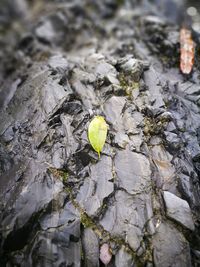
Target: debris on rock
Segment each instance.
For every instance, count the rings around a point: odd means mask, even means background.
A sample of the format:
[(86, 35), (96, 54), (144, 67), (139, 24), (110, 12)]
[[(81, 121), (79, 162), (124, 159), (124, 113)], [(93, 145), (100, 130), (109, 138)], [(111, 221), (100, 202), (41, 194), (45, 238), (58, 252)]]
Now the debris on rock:
[(106, 243), (105, 243), (101, 246), (100, 251), (100, 260), (106, 265), (108, 265), (112, 258), (112, 254), (111, 254), (109, 245)]

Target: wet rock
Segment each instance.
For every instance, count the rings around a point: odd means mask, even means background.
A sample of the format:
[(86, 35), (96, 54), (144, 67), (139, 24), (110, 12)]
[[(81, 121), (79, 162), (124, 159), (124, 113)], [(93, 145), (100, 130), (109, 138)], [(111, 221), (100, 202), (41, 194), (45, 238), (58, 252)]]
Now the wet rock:
[(98, 106), (99, 104), (99, 102), (97, 96), (96, 96), (93, 88), (90, 84), (86, 85), (80, 81), (79, 76), (79, 70), (78, 72), (75, 68), (73, 71), (72, 79), (71, 77), (71, 83), (74, 89), (76, 94), (77, 94), (78, 98), (82, 99), (83, 104), (85, 108), (90, 109), (94, 108), (92, 107), (94, 106)]
[(172, 132), (176, 132), (176, 127), (174, 123), (173, 122), (169, 122), (168, 126), (167, 127), (167, 131)]
[[(3, 97), (1, 97), (2, 101), (2, 103), (1, 103), (3, 108), (6, 108), (7, 107), (9, 103), (12, 99), (16, 91), (18, 86), (21, 82), (21, 79), (17, 79), (17, 80), (13, 82), (11, 86), (9, 87), (5, 98)], [(4, 94), (3, 91), (2, 93)]]
[(97, 237), (93, 231), (89, 228), (85, 228), (84, 231), (82, 239), (84, 254), (85, 262), (85, 266), (98, 267), (99, 265), (99, 242)]
[(47, 82), (46, 86), (43, 89), (42, 93), (43, 95), (43, 99), (44, 103), (43, 104), (44, 108), (44, 112), (49, 116), (55, 112), (58, 106), (58, 103), (60, 103), (64, 102), (66, 95), (64, 88), (58, 84), (57, 83), (57, 82), (52, 80), (51, 83), (48, 84)]
[(167, 191), (164, 191), (163, 195), (166, 207), (167, 215), (168, 217), (173, 219), (187, 228), (191, 230), (194, 230), (195, 226), (194, 225), (190, 208), (187, 202), (187, 201), (184, 200)]
[(97, 77), (101, 79), (104, 78), (111, 84), (119, 85), (119, 82), (117, 78), (117, 73), (114, 67), (111, 65), (105, 62), (98, 64), (95, 70), (95, 72), (97, 75)]
[(192, 266), (191, 264), (190, 251), (188, 243), (185, 239), (184, 237), (177, 229), (170, 225), (166, 223), (161, 223), (157, 230), (157, 232), (154, 238), (153, 237), (154, 255), (154, 260), (155, 266), (161, 267), (170, 266), (183, 266), (185, 267)]
[[(55, 181), (51, 179), (52, 177), (44, 173), (38, 173), (35, 169), (39, 168), (40, 165), (36, 165), (32, 162), (30, 166), (32, 168), (26, 174), (26, 179), (24, 179), (24, 185), (23, 189), (19, 194), (19, 189), (16, 187), (12, 194), (10, 193), (9, 200), (7, 208), (11, 205), (12, 207), (12, 201), (17, 197), (19, 198), (12, 209), (12, 214), (5, 216), (2, 222), (2, 227), (6, 229), (5, 233), (6, 237), (10, 232), (13, 226), (15, 225), (16, 230), (22, 228), (26, 224), (33, 214), (38, 212), (48, 204), (51, 200), (51, 194), (57, 195), (58, 193), (62, 191), (63, 186), (60, 180)], [(28, 179), (28, 174), (34, 171), (34, 175)], [(37, 200), (39, 195), (42, 197), (38, 203)], [(33, 183), (34, 179), (38, 179), (38, 183)]]
[(125, 105), (126, 101), (125, 97), (119, 97), (113, 96), (105, 103), (104, 108), (107, 122), (112, 124), (115, 129), (120, 129), (122, 126), (122, 112)]
[(12, 126), (8, 128), (4, 133), (4, 134), (3, 138), (6, 143), (12, 141), (14, 137), (14, 133), (13, 128)]
[(55, 55), (51, 56), (48, 62), (48, 63), (51, 69), (55, 71), (56, 70), (58, 71), (67, 70), (69, 64), (65, 57), (62, 54), (58, 53)]
[[(79, 230), (80, 224), (76, 221), (70, 225), (70, 227), (66, 225), (61, 228), (63, 229), (50, 229), (45, 232), (38, 235), (32, 247), (33, 247), (32, 252), (31, 250), (32, 257), (22, 266), (26, 266), (27, 262), (31, 265), (40, 266), (41, 262), (45, 265), (52, 265), (50, 266), (57, 265), (68, 265), (75, 264), (76, 266), (80, 266), (81, 252), (80, 254), (81, 248), (81, 244), (79, 240)], [(48, 241), (51, 240), (51, 242)]]
[[(128, 242), (131, 248), (135, 251), (140, 247), (140, 243), (143, 238), (143, 228), (145, 224), (150, 218), (152, 215), (151, 198), (146, 194), (141, 194), (135, 197), (131, 196), (123, 191), (120, 190), (115, 193), (115, 201), (110, 205), (108, 207), (105, 214), (100, 222), (102, 226), (114, 236), (119, 236)], [(141, 248), (143, 251), (144, 253), (144, 248)], [(126, 205), (123, 204), (126, 203)]]
[(133, 151), (140, 153), (141, 151), (141, 147), (143, 143), (143, 135), (141, 133), (138, 135), (132, 135), (128, 138), (130, 138), (130, 150)]
[(124, 72), (125, 74), (130, 76), (135, 82), (138, 82), (140, 79), (143, 72), (143, 70), (145, 67), (142, 61), (141, 61), (130, 56), (129, 57), (122, 59), (119, 60), (117, 64), (118, 65), (120, 70)]
[(65, 155), (66, 156), (64, 147), (63, 146), (58, 144), (59, 145), (54, 146), (55, 151), (53, 152), (52, 159), (52, 166), (53, 166), (58, 169), (62, 169), (64, 165), (65, 160), (64, 162)]
[(140, 132), (140, 128), (143, 124), (143, 119), (144, 119), (141, 113), (138, 112), (127, 108), (124, 113), (123, 116), (123, 122), (125, 130), (127, 134), (139, 134)]
[(148, 87), (150, 95), (150, 102), (154, 107), (155, 108), (161, 108), (165, 107), (165, 103), (164, 102), (161, 93), (161, 89), (162, 91), (160, 84), (159, 86), (159, 81), (158, 76), (156, 76), (155, 72), (152, 67), (149, 70), (144, 73), (144, 80), (146, 84)]
[(187, 199), (189, 199), (191, 203), (194, 203), (195, 202), (192, 192), (193, 191), (190, 181), (190, 177), (182, 173), (182, 174), (179, 175), (180, 181), (179, 180), (179, 185), (181, 188), (181, 190), (183, 194), (186, 198)]
[(65, 138), (65, 144), (68, 144), (68, 150), (67, 148), (68, 155), (70, 155), (75, 152), (78, 147), (78, 146), (75, 141), (74, 135), (72, 134), (73, 128), (71, 125), (72, 121), (72, 120), (68, 115), (62, 114), (60, 120), (61, 118), (61, 121), (63, 125), (64, 132)]
[(124, 247), (120, 248), (120, 249), (115, 256), (115, 263), (116, 267), (122, 267), (127, 266), (134, 267), (135, 265), (134, 266), (134, 261), (131, 255), (127, 253)]
[(117, 155), (115, 157), (115, 168), (117, 177), (118, 185), (121, 189), (121, 187), (125, 189), (128, 193), (133, 194), (141, 192), (146, 188), (146, 189), (150, 186), (151, 178), (151, 173), (150, 166), (149, 162), (147, 158), (141, 154), (133, 152), (132, 152), (127, 148), (127, 149), (122, 151), (118, 151)]
[(114, 66), (107, 62), (105, 58), (102, 54), (93, 54), (89, 56), (88, 60), (89, 66), (87, 65), (86, 69), (91, 73), (95, 74), (97, 83), (99, 86), (104, 85), (108, 86), (110, 85), (119, 86), (119, 81), (117, 77), (117, 71)]
[(128, 143), (129, 143), (129, 139), (127, 135), (125, 134), (120, 133), (116, 133), (115, 137), (114, 138), (114, 145), (115, 143), (118, 147), (123, 148), (125, 148)]
[(149, 16), (144, 17), (143, 19), (145, 23), (145, 24), (156, 25), (154, 24), (159, 25), (165, 25), (165, 21), (163, 20), (164, 19), (156, 16), (147, 15)]
[(161, 181), (157, 180), (158, 186), (163, 186), (163, 189), (166, 190), (171, 188), (172, 191), (175, 190), (175, 182), (176, 182), (174, 178), (175, 174), (176, 171), (171, 162), (172, 158), (172, 155), (171, 155), (166, 151), (164, 149), (161, 145), (155, 145), (157, 146), (153, 146), (151, 150), (152, 154), (152, 158), (155, 164), (159, 171), (160, 180)]
[(192, 250), (192, 254), (193, 254), (195, 258), (195, 261), (198, 265), (200, 262), (200, 251), (198, 250)]
[(181, 143), (180, 139), (177, 135), (177, 134), (165, 131), (164, 130), (165, 137), (168, 144), (172, 149), (176, 149), (180, 147)]
[(113, 191), (114, 189), (112, 169), (112, 162), (110, 157), (102, 156), (99, 162), (94, 166), (92, 165), (90, 169), (90, 177), (86, 178), (83, 184), (80, 189), (80, 191), (77, 196), (77, 199), (80, 204), (86, 209), (87, 213), (91, 215), (95, 215), (95, 214), (102, 205), (103, 203), (104, 198), (108, 197)]
[(35, 33), (38, 38), (42, 41), (49, 43), (51, 43), (55, 37), (56, 36), (51, 22), (49, 21), (44, 21), (46, 22), (42, 22), (41, 25), (40, 25), (35, 29)]
[[(183, 23), (169, 24), (162, 7), (167, 7), (168, 19), (174, 17), (174, 11), (179, 12), (179, 2), (173, 0), (151, 1), (121, 1), (117, 4), (115, 0), (89, 1), (32, 1), (20, 0), (15, 4), (2, 0), (0, 11), (1, 31), (0, 50), (0, 101), (1, 105), (0, 118), (0, 196), (2, 200), (0, 204), (0, 266), (76, 266), (89, 265), (99, 266), (99, 242), (108, 244), (112, 249), (113, 256), (109, 266), (197, 266), (199, 262), (198, 251), (199, 240), (200, 166), (199, 131), (200, 127), (198, 61), (191, 76), (186, 78), (179, 71), (179, 25)], [(90, 147), (87, 136), (88, 123), (95, 114), (104, 116), (109, 125), (109, 133), (100, 161)], [(162, 191), (168, 191), (184, 198), (178, 211), (170, 201), (167, 212), (171, 209), (176, 212), (166, 217), (163, 207)], [(88, 224), (92, 223), (92, 228), (83, 229), (83, 216), (88, 213)], [(187, 229), (193, 229), (191, 217), (195, 218), (195, 230), (192, 237)], [(186, 207), (185, 199), (189, 203), (191, 214)], [(189, 215), (184, 217), (185, 207)], [(179, 206), (176, 196), (175, 204)]]
[(72, 101), (74, 102), (70, 102), (64, 103), (62, 107), (63, 111), (71, 115), (73, 114), (75, 115), (81, 112), (82, 110), (82, 106), (80, 102), (78, 101)]

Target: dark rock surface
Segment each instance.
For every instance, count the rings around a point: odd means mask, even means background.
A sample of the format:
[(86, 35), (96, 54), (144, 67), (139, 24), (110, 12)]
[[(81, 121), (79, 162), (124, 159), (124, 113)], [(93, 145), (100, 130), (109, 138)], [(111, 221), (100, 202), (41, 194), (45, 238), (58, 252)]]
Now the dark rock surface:
[[(178, 23), (181, 18), (181, 7), (174, 1), (148, 1), (99, 1), (34, 1), (16, 0), (14, 6), (12, 1), (2, 1), (0, 5), (1, 36), (0, 45), (0, 214), (0, 266), (40, 267), (47, 266), (103, 266), (98, 257), (101, 245), (107, 243), (113, 256), (108, 266), (125, 267), (139, 266), (176, 267), (200, 266), (200, 96), (199, 64), (197, 59), (193, 71), (189, 77), (184, 77), (179, 70), (179, 27)], [(108, 136), (100, 160), (87, 141), (87, 126), (95, 114), (104, 116), (109, 126)], [(199, 36), (194, 33), (198, 52), (199, 46)], [(174, 9), (171, 13), (169, 2)]]

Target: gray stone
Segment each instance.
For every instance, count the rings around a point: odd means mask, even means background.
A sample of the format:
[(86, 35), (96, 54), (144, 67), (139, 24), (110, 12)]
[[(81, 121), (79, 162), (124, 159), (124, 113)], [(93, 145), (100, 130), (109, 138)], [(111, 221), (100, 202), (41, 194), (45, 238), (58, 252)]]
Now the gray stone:
[(84, 229), (82, 240), (83, 246), (84, 256), (85, 266), (98, 267), (99, 265), (99, 241), (95, 233), (89, 228), (85, 228), (87, 229)]
[(135, 134), (133, 135), (140, 133), (140, 127), (142, 126), (143, 120), (144, 119), (141, 113), (140, 113), (136, 111), (132, 112), (134, 111), (130, 109), (126, 109), (123, 115), (123, 123), (125, 130), (127, 134)]
[[(199, 240), (200, 166), (200, 154), (199, 72), (197, 63), (189, 77), (185, 77), (179, 70), (179, 26), (183, 18), (181, 9), (186, 10), (186, 1), (170, 0), (141, 1), (131, 0), (122, 1), (110, 0), (42, 1), (15, 0), (1, 0), (0, 17), (0, 196), (0, 266), (40, 267), (47, 266), (71, 266), (78, 267), (82, 265), (99, 265), (99, 244), (108, 244), (112, 251), (113, 256), (109, 266), (145, 266), (178, 267), (199, 266), (199, 257), (198, 244)], [(109, 125), (108, 136), (100, 160), (90, 146), (87, 135), (87, 126), (94, 115), (103, 115)], [(179, 221), (180, 211), (186, 210), (184, 204), (169, 217), (163, 210), (164, 201), (159, 194), (163, 191), (169, 191), (188, 200), (197, 230), (191, 233), (183, 222), (188, 221), (189, 215)], [(96, 225), (93, 229), (82, 227), (87, 225), (82, 212), (87, 212)], [(146, 132), (145, 125), (148, 120), (153, 127), (153, 131)], [(193, 4), (200, 13), (199, 8), (193, 0)], [(135, 262), (130, 256), (136, 257)], [(149, 70), (147, 62), (151, 63)]]
[(125, 134), (123, 134), (119, 132), (117, 133), (116, 134), (114, 138), (114, 143), (121, 148), (125, 148), (126, 146), (129, 142), (129, 137)]
[(165, 25), (166, 22), (165, 21), (163, 18), (160, 18), (156, 16), (149, 15), (147, 16), (146, 16), (143, 18), (145, 23), (156, 24)]
[(117, 78), (117, 73), (115, 68), (111, 65), (105, 62), (101, 62), (103, 63), (98, 64), (95, 70), (95, 72), (97, 76), (97, 77), (104, 78), (104, 76), (107, 80), (108, 81), (112, 84), (119, 85), (119, 82)]
[(141, 154), (133, 152), (126, 148), (126, 150), (120, 151), (118, 151), (115, 157), (115, 169), (117, 177), (118, 186), (124, 188), (128, 193), (133, 194), (141, 192), (149, 187), (151, 182), (151, 175), (150, 164), (147, 158)]
[(56, 36), (56, 35), (53, 28), (51, 21), (47, 20), (48, 21), (43, 22), (39, 25), (38, 26), (35, 30), (36, 36), (42, 40), (46, 42), (52, 42), (53, 40)]
[(134, 197), (130, 195), (125, 192), (120, 190), (115, 193), (114, 202), (112, 202), (112, 205), (109, 205), (103, 217), (100, 222), (101, 225), (114, 236), (119, 236), (129, 243), (130, 247), (135, 251), (138, 250), (141, 245), (141, 242), (143, 238), (143, 228), (146, 223), (152, 216), (151, 197), (147, 194), (140, 194)]
[(174, 178), (175, 174), (175, 169), (171, 162), (172, 158), (172, 155), (165, 150), (162, 145), (155, 145), (151, 148), (152, 158), (152, 159), (158, 170), (159, 174), (159, 178), (157, 179), (157, 183), (165, 190), (174, 189), (175, 187), (176, 182)]
[(191, 230), (194, 230), (195, 226), (194, 225), (190, 208), (187, 202), (188, 201), (186, 201), (167, 191), (164, 191), (163, 194), (164, 199), (166, 207), (167, 215), (168, 217), (173, 219), (187, 228)]
[[(183, 194), (186, 198), (188, 200), (194, 205), (199, 205), (196, 202), (194, 195), (197, 194), (194, 191), (194, 190), (191, 183), (190, 176), (186, 175), (182, 173), (180, 174), (179, 175), (179, 187)], [(198, 188), (196, 188), (197, 190), (198, 192)]]
[(185, 94), (194, 95), (198, 95), (200, 91), (199, 86), (198, 86), (195, 84), (188, 81), (184, 83), (179, 83), (178, 86), (178, 90), (187, 93)]
[(142, 132), (141, 134), (135, 135), (131, 135), (129, 136), (130, 142), (130, 150), (132, 151), (139, 152), (137, 153), (141, 152), (141, 147), (143, 143), (143, 137)]
[(14, 136), (14, 134), (13, 127), (9, 127), (4, 133), (3, 138), (5, 142), (9, 142), (13, 140)]
[[(73, 127), (71, 125), (72, 121), (71, 117), (65, 114), (62, 114), (60, 118), (60, 119), (62, 123), (65, 137), (64, 138), (64, 142), (66, 146), (67, 144), (67, 154), (68, 156), (75, 152), (78, 147), (78, 146), (75, 140), (74, 136), (72, 132), (73, 131)], [(61, 155), (61, 161), (62, 159), (62, 153)]]
[(180, 147), (181, 143), (181, 141), (177, 134), (170, 132), (164, 131), (165, 136), (166, 140), (168, 143), (170, 145), (174, 148), (176, 149)]
[(174, 123), (175, 122), (169, 122), (168, 126), (167, 127), (167, 131), (171, 132), (176, 131), (176, 127)]
[(157, 231), (153, 239), (153, 244), (154, 250), (153, 255), (154, 259), (154, 263), (156, 267), (164, 267), (168, 266), (173, 267), (189, 267), (191, 266), (190, 249), (188, 242), (186, 241), (184, 237), (177, 229), (170, 225), (164, 222), (158, 226)]
[(56, 147), (58, 148), (54, 147), (55, 149), (55, 151), (52, 156), (52, 164), (55, 168), (60, 169), (62, 169), (64, 165), (64, 159), (66, 155), (65, 153), (65, 149), (62, 145), (60, 146)]
[(152, 138), (151, 136), (150, 143), (152, 146), (157, 145), (163, 144), (162, 143), (162, 139), (161, 138), (157, 136), (153, 136)]
[(80, 188), (79, 192), (77, 196), (77, 200), (84, 208), (87, 212), (88, 214), (93, 215), (96, 213), (103, 203), (103, 200), (113, 192), (114, 188), (113, 181), (112, 182), (113, 177), (112, 170), (112, 162), (110, 157), (105, 156), (101, 156), (101, 158), (97, 164), (96, 165), (92, 165), (90, 169), (90, 175), (91, 176), (86, 179), (85, 179), (84, 183)]
[(127, 253), (125, 248), (126, 247), (122, 246), (115, 256), (115, 266), (118, 267), (122, 267), (126, 266), (133, 267), (135, 266), (134, 261), (132, 257), (129, 253)]
[(131, 75), (132, 79), (136, 82), (138, 82), (139, 81), (141, 76), (143, 72), (144, 67), (142, 61), (139, 60), (130, 56), (126, 57), (128, 58), (121, 59), (118, 63), (122, 71), (126, 73)]
[(150, 94), (150, 102), (154, 107), (155, 108), (161, 108), (165, 107), (165, 102), (164, 104), (163, 98), (161, 94), (161, 87), (159, 84), (159, 80), (157, 75), (156, 77), (156, 74), (152, 66), (149, 70), (144, 73), (144, 80), (146, 84), (148, 87)]
[(79, 80), (78, 72), (77, 74), (74, 69), (73, 79), (72, 83), (75, 91), (76, 93), (82, 100), (84, 107), (88, 109), (92, 109), (94, 105), (95, 106), (98, 106), (99, 104), (98, 98), (96, 96), (94, 92), (94, 90), (92, 86), (88, 84), (89, 85), (86, 85)]
[(59, 228), (51, 228), (37, 235), (32, 245), (32, 249), (30, 253), (31, 253), (32, 257), (27, 258), (26, 265), (24, 263), (23, 267), (27, 265), (34, 266), (41, 266), (40, 262), (47, 266), (52, 266), (54, 265), (59, 266), (63, 264), (69, 265), (73, 264), (78, 267), (82, 266), (80, 265), (81, 254), (81, 243), (79, 238), (80, 232), (80, 223), (77, 219), (68, 225), (66, 224)]
[(120, 97), (112, 96), (104, 105), (104, 109), (106, 117), (106, 120), (113, 125), (114, 128), (118, 130), (122, 129), (122, 111), (125, 105), (126, 101), (125, 97)]
[(69, 64), (67, 60), (61, 53), (58, 53), (56, 54), (51, 57), (50, 58), (48, 62), (49, 65), (52, 69), (57, 70), (65, 70), (70, 66), (68, 66)]
[(110, 157), (105, 157), (102, 156), (98, 164), (94, 165), (91, 166), (91, 179), (95, 181), (97, 185), (96, 192), (99, 198), (99, 199), (103, 200), (106, 197), (113, 192), (114, 186), (112, 181), (113, 177), (112, 170), (112, 161)]
[(94, 53), (88, 57), (88, 61), (89, 65), (87, 63), (87, 71), (88, 71), (95, 76), (96, 80), (105, 80), (106, 83), (111, 84), (119, 85), (119, 82), (117, 78), (117, 72), (115, 68), (105, 60), (105, 57), (101, 54)]
[(18, 78), (16, 81), (14, 81), (8, 89), (8, 91), (3, 103), (2, 102), (2, 107), (5, 108), (7, 107), (9, 103), (12, 99), (17, 89), (19, 84), (21, 83), (21, 79)]
[[(45, 175), (45, 167), (40, 164), (36, 163), (32, 161), (29, 166), (29, 170), (26, 174), (26, 179), (24, 179), (24, 183), (23, 187), (19, 193), (19, 188), (15, 188), (10, 194), (10, 199), (8, 204), (11, 206), (13, 199), (17, 198), (15, 205), (12, 209), (12, 215), (5, 216), (4, 220), (2, 222), (2, 227), (5, 229), (9, 229), (5, 233), (7, 232), (6, 236), (10, 231), (14, 225), (16, 229), (22, 228), (28, 221), (32, 215), (33, 212), (38, 213), (42, 208), (46, 207), (51, 200), (53, 194), (55, 198), (61, 191), (62, 193), (63, 185), (59, 179), (54, 181), (51, 175)], [(27, 176), (31, 174), (29, 173), (33, 173), (31, 179)], [(33, 183), (36, 179), (39, 183)], [(43, 174), (41, 171), (43, 167)], [(38, 203), (36, 200), (39, 198)]]

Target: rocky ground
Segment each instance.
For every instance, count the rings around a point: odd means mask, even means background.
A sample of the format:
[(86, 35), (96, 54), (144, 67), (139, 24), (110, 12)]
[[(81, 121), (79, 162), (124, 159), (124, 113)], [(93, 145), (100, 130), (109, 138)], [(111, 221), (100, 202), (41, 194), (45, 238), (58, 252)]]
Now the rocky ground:
[[(163, 4), (158, 7), (158, 1), (89, 1), (28, 1), (16, 0), (14, 6), (12, 1), (1, 1), (0, 78), (0, 142), (0, 266), (40, 267), (47, 266), (84, 266), (89, 267), (104, 266), (99, 258), (101, 245), (108, 244), (112, 258), (108, 266), (125, 267), (134, 266), (179, 267), (200, 266), (200, 128), (200, 100), (199, 35), (194, 35), (196, 46), (196, 60), (193, 73), (186, 77), (179, 72), (179, 24), (182, 8), (172, 1), (159, 1)], [(109, 127), (108, 137), (100, 159), (88, 142), (87, 133), (88, 124), (95, 115), (103, 115)]]

